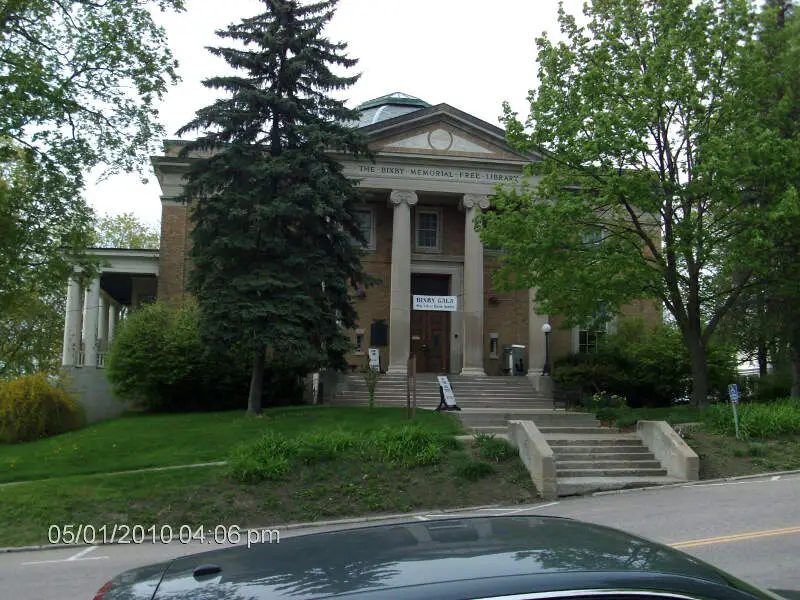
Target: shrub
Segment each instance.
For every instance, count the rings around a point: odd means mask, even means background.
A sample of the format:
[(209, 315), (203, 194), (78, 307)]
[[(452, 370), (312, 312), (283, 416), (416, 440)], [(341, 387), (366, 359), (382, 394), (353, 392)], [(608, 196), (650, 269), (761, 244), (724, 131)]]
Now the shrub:
[[(636, 408), (644, 406), (651, 407), (666, 406), (689, 393), (691, 386), (691, 372), (689, 356), (679, 331), (674, 327), (665, 324), (651, 328), (642, 319), (625, 319), (619, 323), (617, 331), (606, 336), (596, 353), (565, 357), (555, 362), (553, 372), (554, 380), (561, 383), (580, 386), (591, 393), (604, 391), (627, 398), (630, 406)], [(711, 396), (724, 397), (728, 383), (735, 381), (735, 364), (732, 353), (728, 348), (711, 344), (708, 349), (708, 362)]]
[(456, 476), (471, 481), (475, 481), (491, 475), (496, 471), (495, 467), (490, 463), (483, 461), (470, 458), (457, 464), (454, 471)]
[(516, 450), (512, 444), (503, 438), (497, 438), (492, 434), (476, 433), (474, 441), (474, 445), (479, 449), (479, 453), (481, 457), (488, 460), (492, 460), (499, 463), (510, 459), (515, 456)]
[(406, 468), (436, 464), (440, 462), (445, 448), (453, 448), (454, 438), (440, 434), (427, 431), (416, 426), (406, 425), (399, 429), (386, 428), (372, 433), (367, 439), (368, 448), (366, 453), (370, 456), (376, 456), (385, 462), (398, 465)]
[(417, 426), (408, 425), (398, 429), (385, 428), (365, 435), (342, 431), (310, 431), (292, 438), (271, 430), (257, 440), (240, 445), (231, 452), (228, 463), (231, 476), (244, 483), (281, 479), (295, 467), (340, 459), (368, 462), (378, 462), (406, 468), (435, 465), (441, 461), (445, 450), (456, 448), (456, 441), (454, 437), (427, 431)]
[(84, 415), (81, 407), (75, 399), (55, 381), (51, 381), (43, 374), (37, 374), (8, 381), (0, 381), (0, 442), (8, 443), (30, 441), (80, 428), (84, 423)]
[[(164, 303), (156, 303), (140, 308), (121, 323), (109, 353), (106, 372), (116, 394), (138, 403), (143, 409), (155, 412), (172, 412), (234, 409), (246, 407), (251, 362), (248, 356), (234, 347), (226, 354), (209, 353), (199, 334), (200, 310), (195, 302), (189, 301), (179, 307)], [(268, 367), (265, 374), (263, 405), (272, 405), (299, 400), (302, 391), (298, 380), (300, 373), (283, 366)]]

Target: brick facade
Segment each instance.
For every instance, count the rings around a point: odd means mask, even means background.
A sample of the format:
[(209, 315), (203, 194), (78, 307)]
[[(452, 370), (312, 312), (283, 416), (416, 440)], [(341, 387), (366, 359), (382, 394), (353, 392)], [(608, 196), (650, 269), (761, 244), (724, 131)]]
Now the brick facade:
[(190, 240), (190, 210), (187, 206), (171, 202), (162, 204), (161, 235), (159, 263), (158, 297), (160, 301), (175, 302), (182, 302), (186, 295), (187, 276), (191, 263), (189, 256)]

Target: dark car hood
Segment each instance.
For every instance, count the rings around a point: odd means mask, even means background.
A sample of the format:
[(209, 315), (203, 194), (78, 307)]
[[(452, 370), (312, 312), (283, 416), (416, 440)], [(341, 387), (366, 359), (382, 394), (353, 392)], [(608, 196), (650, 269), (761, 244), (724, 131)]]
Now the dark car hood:
[[(734, 581), (703, 562), (666, 547), (604, 527), (559, 518), (537, 517), (501, 517), (418, 522), (331, 532), (286, 538), (277, 543), (235, 547), (178, 559), (169, 564), (156, 595), (156, 600), (180, 600), (310, 599), (370, 592), (370, 596), (413, 598), (412, 590), (426, 585), (425, 598), (472, 597), (564, 589), (632, 586), (647, 589), (669, 587), (691, 593), (693, 585), (689, 578), (703, 580), (715, 587), (726, 588)], [(195, 579), (193, 572), (199, 565), (218, 565), (219, 573)]]

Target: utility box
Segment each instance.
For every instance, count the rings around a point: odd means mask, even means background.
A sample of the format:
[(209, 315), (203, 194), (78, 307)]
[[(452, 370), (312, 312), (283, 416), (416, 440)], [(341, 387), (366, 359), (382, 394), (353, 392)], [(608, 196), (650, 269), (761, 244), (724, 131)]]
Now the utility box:
[(503, 347), (502, 364), (502, 374), (509, 376), (522, 376), (526, 374), (527, 368), (526, 345), (510, 344)]

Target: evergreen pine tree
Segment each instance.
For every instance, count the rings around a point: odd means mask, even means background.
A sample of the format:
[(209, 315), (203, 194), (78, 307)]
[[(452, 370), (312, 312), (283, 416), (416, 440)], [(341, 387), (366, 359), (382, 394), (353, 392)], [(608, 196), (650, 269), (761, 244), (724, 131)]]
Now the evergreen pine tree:
[(187, 177), (184, 200), (191, 203), (193, 224), (191, 256), (194, 266), (189, 279), (189, 290), (196, 296), (202, 311), (201, 333), (211, 349), (241, 347), (253, 358), (248, 413), (260, 413), (266, 361), (273, 365), (302, 363), (309, 372), (323, 365), (342, 368), (349, 343), (342, 330), (354, 326), (356, 317), (350, 290), (367, 282), (360, 261), (363, 238), (353, 214), (359, 200), (354, 183), (345, 177), (335, 155), (368, 156), (365, 140), (352, 125), (358, 114), (327, 94), (350, 87), (359, 76), (340, 76), (333, 71), (353, 67), (357, 61), (346, 56), (346, 43), (333, 43), (323, 36), (323, 28), (332, 18), (338, 0), (326, 0), (303, 6), (298, 0), (263, 0), (265, 12), (216, 32), (222, 38), (234, 41), (237, 47), (212, 47), (209, 52), (224, 59), (235, 71), (234, 75), (209, 78), (202, 83), (207, 87), (225, 92), (227, 96), (198, 111), (195, 118), (177, 133), (201, 132), (201, 137), (184, 147), (184, 156), (201, 150), (203, 157), (194, 162)]

